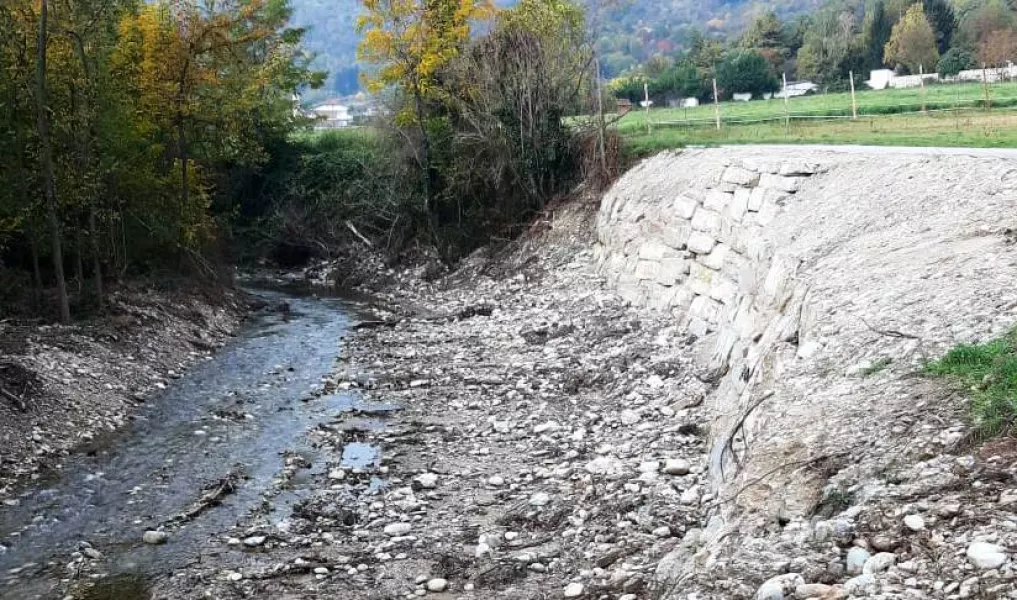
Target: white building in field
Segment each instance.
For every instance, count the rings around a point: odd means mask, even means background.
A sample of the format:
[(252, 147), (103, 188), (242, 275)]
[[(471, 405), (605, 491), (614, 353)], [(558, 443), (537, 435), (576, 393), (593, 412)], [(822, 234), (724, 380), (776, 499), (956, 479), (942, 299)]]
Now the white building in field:
[(819, 86), (811, 81), (800, 81), (798, 82), (788, 82), (786, 86), (776, 93), (774, 97), (781, 98), (787, 98), (803, 96), (812, 93), (817, 93), (819, 90)]
[(1009, 62), (1007, 65), (982, 69), (974, 69), (962, 71), (955, 76), (941, 78), (938, 73), (927, 73), (920, 75), (908, 75), (904, 76), (896, 75), (891, 69), (883, 69), (871, 71), (869, 80), (865, 82), (869, 87), (875, 90), (912, 88), (921, 86), (923, 82), (927, 84), (937, 83), (980, 82), (993, 83), (1017, 79), (1017, 65)]
[(328, 100), (311, 108), (311, 112), (312, 116), (317, 117), (318, 121), (315, 125), (315, 129), (332, 129), (348, 127), (352, 124), (353, 119), (350, 113), (350, 109), (348, 105), (343, 104), (336, 100)]

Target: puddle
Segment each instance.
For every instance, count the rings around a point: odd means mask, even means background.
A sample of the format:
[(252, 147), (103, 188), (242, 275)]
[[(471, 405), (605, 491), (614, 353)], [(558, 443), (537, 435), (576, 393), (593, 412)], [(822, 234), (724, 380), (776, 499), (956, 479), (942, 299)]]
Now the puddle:
[(381, 451), (378, 446), (366, 443), (358, 442), (352, 442), (345, 445), (342, 453), (341, 464), (342, 466), (355, 469), (365, 469), (372, 466), (376, 466), (380, 463)]

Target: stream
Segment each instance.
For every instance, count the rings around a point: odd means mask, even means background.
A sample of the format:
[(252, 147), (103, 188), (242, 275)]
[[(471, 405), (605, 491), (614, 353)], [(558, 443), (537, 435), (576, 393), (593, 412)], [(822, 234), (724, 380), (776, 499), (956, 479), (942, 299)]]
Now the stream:
[[(101, 552), (106, 572), (142, 579), (165, 574), (200, 559), (207, 541), (236, 524), (244, 515), (263, 507), (263, 498), (284, 466), (284, 452), (300, 454), (316, 467), (315, 454), (304, 438), (308, 428), (355, 407), (355, 394), (320, 395), (321, 381), (333, 371), (343, 337), (351, 324), (350, 312), (341, 300), (291, 296), (276, 292), (258, 292), (271, 303), (288, 302), (289, 311), (257, 313), (227, 346), (210, 359), (195, 365), (166, 389), (149, 397), (131, 424), (94, 452), (69, 458), (57, 478), (32, 485), (17, 496), (17, 506), (0, 506), (0, 598), (14, 600), (61, 598), (58, 580), (74, 576), (70, 561), (75, 551)], [(157, 529), (194, 506), (208, 489), (230, 473), (243, 473), (244, 479), (220, 501), (179, 526), (165, 527), (170, 536), (165, 544), (152, 545), (142, 542), (144, 531)], [(301, 495), (298, 486), (273, 499), (270, 510), (285, 515)], [(376, 448), (347, 447), (350, 464), (373, 460)]]

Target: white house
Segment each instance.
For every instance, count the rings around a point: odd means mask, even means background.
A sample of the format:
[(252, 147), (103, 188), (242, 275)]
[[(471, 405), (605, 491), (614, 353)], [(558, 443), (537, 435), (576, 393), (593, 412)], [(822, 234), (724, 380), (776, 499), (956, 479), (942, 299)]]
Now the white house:
[(311, 114), (320, 120), (315, 125), (315, 129), (331, 129), (347, 127), (351, 125), (353, 120), (350, 114), (349, 106), (342, 104), (335, 100), (328, 100), (311, 108)]

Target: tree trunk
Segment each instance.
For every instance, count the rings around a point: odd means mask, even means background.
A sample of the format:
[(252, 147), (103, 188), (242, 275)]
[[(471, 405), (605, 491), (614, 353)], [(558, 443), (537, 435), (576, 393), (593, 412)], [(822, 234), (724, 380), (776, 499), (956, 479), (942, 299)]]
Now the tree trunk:
[(422, 96), (418, 85), (414, 90), (415, 109), (418, 123), (421, 135), (421, 157), (422, 167), (424, 171), (425, 201), (425, 210), (433, 225), (435, 215), (432, 214), (432, 209), (435, 203), (434, 200), (433, 171), (431, 163), (430, 150), (430, 141), (426, 125), (426, 113)]
[(43, 287), (38, 248), (38, 243), (34, 223), (28, 229), (30, 252), (33, 272), (34, 290), (34, 295), (37, 305), (40, 304), (43, 296)]
[(78, 296), (80, 301), (80, 297), (83, 292), (84, 272), (83, 264), (84, 244), (80, 219), (75, 219), (74, 235), (75, 253), (75, 278)]
[(104, 306), (103, 280), (99, 241), (99, 234), (94, 208), (89, 211), (89, 236), (91, 244), (91, 251), (93, 262), (93, 274), (97, 306), (101, 312)]
[(37, 123), (40, 145), (40, 156), (43, 175), (45, 196), (50, 229), (54, 269), (57, 285), (60, 322), (70, 323), (70, 312), (63, 263), (60, 226), (55, 186), (55, 181), (49, 125), (49, 116), (47, 102), (46, 77), (48, 0), (41, 0), (37, 48), (36, 83)]

